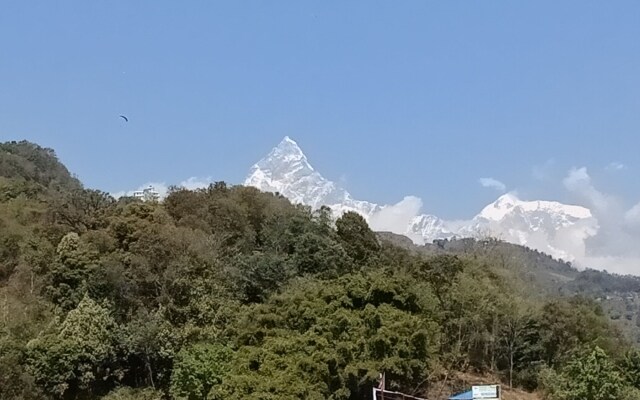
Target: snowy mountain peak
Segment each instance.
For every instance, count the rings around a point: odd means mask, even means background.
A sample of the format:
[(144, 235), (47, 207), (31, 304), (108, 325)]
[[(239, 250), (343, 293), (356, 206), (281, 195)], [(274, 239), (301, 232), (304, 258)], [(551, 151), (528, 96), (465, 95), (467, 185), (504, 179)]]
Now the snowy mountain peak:
[(507, 207), (512, 206), (517, 204), (520, 200), (515, 193), (511, 192), (510, 192), (500, 196), (496, 201), (495, 204), (500, 204)]
[(292, 159), (302, 159), (306, 160), (306, 157), (300, 148), (297, 143), (288, 136), (285, 136), (283, 139), (273, 150), (274, 155), (288, 157)]
[(513, 193), (508, 193), (499, 197), (495, 202), (490, 204), (483, 209), (478, 216), (491, 221), (500, 221), (506, 217), (515, 214), (542, 212), (562, 218), (566, 220), (572, 220), (583, 219), (592, 217), (590, 210), (581, 206), (569, 205), (551, 201), (522, 201)]
[(284, 144), (288, 144), (293, 145), (297, 147), (298, 147), (298, 150), (300, 150), (297, 144), (298, 143), (293, 140), (288, 136), (288, 135), (283, 138), (284, 139), (280, 142), (279, 146), (283, 145)]
[(306, 157), (296, 142), (286, 135), (283, 140), (264, 158), (254, 165), (244, 183), (247, 186), (253, 186), (263, 191), (278, 192), (288, 198), (293, 202), (308, 205), (315, 208), (325, 205), (330, 207), (338, 214), (348, 211), (356, 211), (367, 217), (379, 206), (370, 203), (354, 200), (348, 192), (334, 183), (326, 179), (309, 164)]
[(489, 220), (498, 221), (502, 219), (521, 203), (517, 196), (513, 193), (508, 193), (499, 197), (495, 202), (488, 205), (478, 215)]
[(264, 158), (254, 165), (254, 168), (268, 169), (277, 171), (292, 172), (285, 170), (297, 169), (301, 169), (313, 171), (313, 169), (308, 162), (306, 157), (296, 142), (286, 135), (281, 142)]

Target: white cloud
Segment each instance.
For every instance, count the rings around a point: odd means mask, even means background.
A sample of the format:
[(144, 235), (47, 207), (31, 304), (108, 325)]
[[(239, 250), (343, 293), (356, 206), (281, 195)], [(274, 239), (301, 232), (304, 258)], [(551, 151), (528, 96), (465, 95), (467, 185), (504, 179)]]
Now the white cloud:
[(207, 187), (214, 182), (211, 177), (201, 178), (195, 177), (191, 177), (183, 181), (176, 186), (182, 187), (189, 190), (193, 190)]
[(393, 205), (386, 206), (379, 211), (370, 216), (369, 220), (369, 224), (372, 229), (376, 231), (388, 231), (400, 234), (406, 234), (407, 228), (413, 219), (418, 216), (422, 207), (422, 200), (414, 196), (407, 196), (401, 201)]
[(492, 178), (488, 177), (490, 178), (480, 178), (478, 181), (483, 187), (492, 188), (499, 191), (500, 192), (505, 192), (506, 190), (506, 185), (500, 181), (496, 179)]
[(638, 203), (630, 209), (625, 213), (625, 221), (627, 225), (633, 228), (640, 228), (640, 203)]
[(582, 167), (580, 168), (572, 168), (563, 181), (565, 188), (571, 192), (579, 196), (580, 200), (587, 203), (587, 206), (593, 209), (603, 211), (613, 205), (613, 199), (610, 197), (599, 191), (593, 186), (590, 175), (589, 175), (586, 167)]
[(576, 265), (597, 269), (605, 269), (611, 272), (640, 275), (640, 250), (637, 245), (640, 241), (640, 203), (627, 210), (623, 204), (622, 200), (613, 195), (604, 193), (596, 188), (586, 168), (572, 168), (563, 182), (567, 190), (576, 197), (579, 202), (590, 208), (593, 215), (597, 222), (597, 229), (592, 236), (582, 238), (576, 237), (574, 233), (569, 233), (570, 237), (565, 239), (584, 243), (583, 251), (575, 251)]
[(605, 167), (606, 170), (611, 171), (618, 171), (625, 170), (627, 167), (623, 164), (619, 162), (614, 162), (616, 161), (612, 162)]
[(118, 199), (127, 195), (127, 192), (125, 191), (117, 191), (119, 192), (115, 192), (109, 193), (109, 194), (116, 199)]

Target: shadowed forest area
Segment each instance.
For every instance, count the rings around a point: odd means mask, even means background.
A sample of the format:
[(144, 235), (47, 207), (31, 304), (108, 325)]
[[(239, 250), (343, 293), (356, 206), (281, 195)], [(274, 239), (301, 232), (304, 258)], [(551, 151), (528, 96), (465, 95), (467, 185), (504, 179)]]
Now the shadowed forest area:
[(636, 346), (638, 280), (594, 271), (579, 272), (567, 264), (525, 248), (492, 240), (449, 241), (417, 248), (397, 236), (373, 233), (360, 215), (348, 212), (334, 222), (328, 209), (315, 210), (294, 205), (281, 196), (219, 182), (195, 192), (174, 187), (163, 202), (143, 202), (130, 198), (115, 199), (105, 193), (85, 188), (57, 159), (53, 151), (28, 142), (0, 143), (0, 399), (279, 399), (369, 399), (379, 373), (386, 373), (388, 389), (416, 395), (445, 396), (466, 388), (460, 374), (492, 375), (505, 386), (536, 393), (549, 400), (614, 400), (640, 398), (640, 352)]

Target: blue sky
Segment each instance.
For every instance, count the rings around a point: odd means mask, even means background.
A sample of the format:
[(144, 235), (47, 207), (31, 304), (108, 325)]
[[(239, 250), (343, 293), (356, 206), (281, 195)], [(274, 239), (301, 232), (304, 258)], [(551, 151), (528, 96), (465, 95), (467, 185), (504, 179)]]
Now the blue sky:
[[(0, 140), (28, 139), (55, 149), (63, 162), (89, 186), (111, 192), (134, 188), (148, 181), (179, 182), (193, 175), (240, 183), (252, 165), (288, 134), (300, 144), (314, 166), (329, 179), (343, 181), (354, 197), (381, 203), (393, 203), (410, 194), (423, 198), (425, 211), (447, 218), (468, 218), (499, 195), (499, 190), (480, 186), (479, 178), (494, 178), (524, 198), (581, 201), (562, 186), (571, 167), (586, 167), (594, 184), (604, 193), (613, 193), (630, 206), (640, 201), (638, 174), (640, 162), (640, 3), (636, 1), (435, 2), (421, 1), (234, 1), (220, 2), (118, 1), (32, 2), (4, 0), (0, 14)], [(622, 163), (623, 168), (605, 168), (612, 162)], [(128, 115), (130, 123), (119, 120), (118, 114)]]

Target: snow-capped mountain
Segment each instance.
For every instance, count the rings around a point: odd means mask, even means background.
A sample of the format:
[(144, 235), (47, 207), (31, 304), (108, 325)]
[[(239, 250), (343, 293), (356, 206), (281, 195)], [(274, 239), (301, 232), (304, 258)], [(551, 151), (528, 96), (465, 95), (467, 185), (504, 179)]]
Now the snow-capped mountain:
[(406, 235), (419, 244), (431, 242), (436, 239), (459, 237), (476, 237), (493, 236), (509, 242), (525, 245), (566, 260), (574, 260), (574, 254), (584, 254), (584, 240), (598, 232), (598, 223), (587, 208), (548, 201), (522, 201), (514, 194), (505, 194), (484, 208), (471, 221), (446, 221), (435, 216), (415, 213), (406, 219), (406, 213), (396, 210), (402, 202), (397, 205), (380, 205), (354, 199), (344, 188), (326, 179), (310, 165), (306, 157), (295, 141), (286, 136), (266, 157), (253, 166), (244, 184), (255, 187), (263, 191), (278, 192), (294, 202), (317, 208), (323, 205), (329, 206), (337, 217), (348, 210), (358, 212), (377, 230), (386, 230)]
[(456, 236), (456, 229), (449, 223), (433, 215), (422, 214), (417, 216), (412, 219), (405, 233), (409, 233), (411, 238), (416, 242), (420, 243), (420, 240), (416, 240), (415, 238), (421, 238), (422, 243), (429, 243), (436, 239), (452, 238), (452, 237)]
[(460, 228), (457, 232), (460, 236), (471, 236), (472, 232), (485, 233), (509, 242), (528, 246), (539, 250), (558, 258), (573, 260), (576, 254), (584, 254), (584, 240), (597, 233), (598, 225), (590, 210), (581, 206), (569, 205), (551, 201), (524, 201), (519, 199), (513, 194), (509, 193), (501, 196), (493, 203), (487, 206), (468, 224)]
[(553, 223), (563, 226), (573, 223), (577, 220), (592, 217), (590, 210), (581, 206), (567, 205), (558, 202), (546, 201), (520, 201), (514, 194), (508, 193), (500, 197), (493, 203), (485, 207), (477, 217), (490, 221), (501, 221), (515, 214), (526, 216), (533, 226), (539, 227), (542, 220), (545, 216), (549, 216), (553, 218)]
[(245, 186), (253, 186), (263, 191), (272, 192), (278, 192), (293, 202), (308, 205), (315, 209), (325, 205), (330, 207), (335, 212), (341, 214), (347, 211), (356, 211), (367, 218), (380, 209), (378, 205), (364, 201), (354, 200), (345, 189), (326, 179), (309, 164), (305, 155), (294, 141), (287, 136), (264, 158), (254, 165), (244, 183)]

